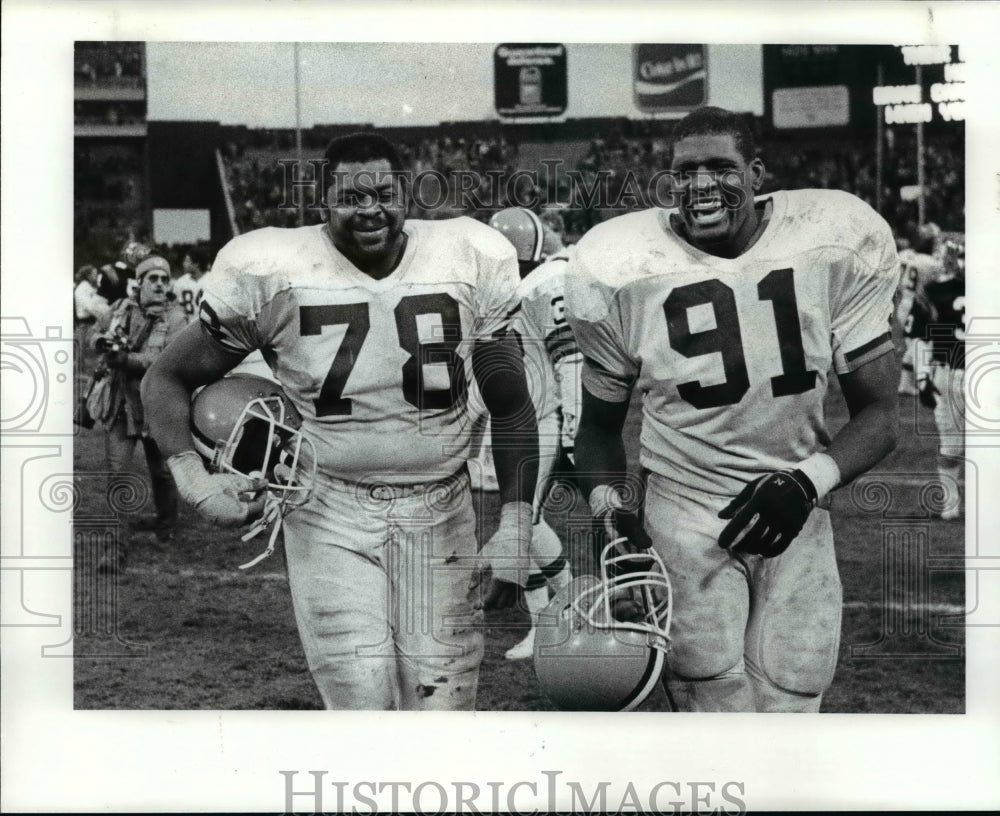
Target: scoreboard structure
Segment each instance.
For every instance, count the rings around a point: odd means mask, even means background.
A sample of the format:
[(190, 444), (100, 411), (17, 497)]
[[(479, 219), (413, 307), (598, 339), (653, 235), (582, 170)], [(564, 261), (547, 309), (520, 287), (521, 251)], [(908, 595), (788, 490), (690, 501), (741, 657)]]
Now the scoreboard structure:
[(879, 108), (884, 108), (885, 124), (923, 123), (932, 128), (945, 127), (964, 118), (964, 66), (958, 46), (832, 45), (763, 45), (763, 66), (765, 121), (773, 130), (805, 130), (813, 128), (850, 128), (856, 131), (875, 131)]

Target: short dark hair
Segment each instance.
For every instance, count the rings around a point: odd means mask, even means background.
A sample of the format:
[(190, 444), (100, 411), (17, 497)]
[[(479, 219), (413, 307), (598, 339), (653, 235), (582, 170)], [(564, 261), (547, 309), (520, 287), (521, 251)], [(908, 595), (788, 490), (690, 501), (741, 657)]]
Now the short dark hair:
[[(687, 137), (705, 135), (729, 135), (733, 136), (736, 147), (745, 161), (749, 163), (756, 157), (756, 149), (754, 137), (746, 117), (734, 113), (722, 108), (711, 106), (704, 106), (693, 111), (677, 123), (673, 131), (672, 145)], [(671, 146), (671, 161), (673, 156), (673, 150)]]
[(393, 143), (384, 137), (374, 132), (357, 132), (332, 139), (325, 150), (322, 179), (323, 183), (322, 189), (324, 193), (329, 186), (332, 172), (341, 163), (358, 163), (386, 159), (393, 171), (401, 172), (404, 168), (402, 159), (399, 152)]
[(192, 245), (184, 254), (190, 257), (193, 262), (204, 272), (210, 264), (210, 251), (205, 247), (197, 245)]

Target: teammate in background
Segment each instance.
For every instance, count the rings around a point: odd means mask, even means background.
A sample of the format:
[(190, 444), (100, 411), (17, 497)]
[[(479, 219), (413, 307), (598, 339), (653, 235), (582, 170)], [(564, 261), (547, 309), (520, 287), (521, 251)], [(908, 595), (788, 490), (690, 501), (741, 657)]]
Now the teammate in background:
[(110, 310), (110, 303), (98, 294), (97, 287), (99, 274), (97, 269), (92, 265), (85, 265), (79, 268), (75, 276), (74, 299), (74, 335), (78, 348), (82, 350), (86, 347), (91, 331), (98, 320), (106, 316)]
[[(899, 266), (892, 233), (881, 217), (854, 195), (832, 190), (779, 191), (757, 198), (765, 173), (746, 123), (729, 111), (705, 106), (676, 124), (671, 162), (681, 203), (676, 210), (656, 209), (620, 216), (594, 228), (578, 243), (567, 274), (566, 313), (584, 357), (582, 415), (576, 442), (577, 471), (596, 518), (611, 519), (636, 550), (653, 546), (668, 567), (674, 590), (671, 642), (666, 686), (676, 708), (685, 711), (817, 711), (836, 665), (841, 613), (841, 592), (829, 515), (829, 493), (873, 466), (896, 445), (899, 365), (889, 330)], [(648, 473), (642, 527), (620, 491), (627, 465), (621, 435), (633, 388), (643, 391), (641, 465)], [(834, 366), (851, 418), (831, 441), (825, 425), (823, 406), (829, 366)]]
[[(564, 315), (564, 286), (569, 257), (554, 231), (545, 229), (538, 216), (525, 208), (509, 208), (495, 213), (489, 225), (499, 231), (512, 243), (517, 253), (522, 280), (517, 292), (522, 306), (513, 326), (521, 337), (525, 358), (525, 370), (537, 417), (539, 445), (539, 471), (534, 503), (534, 522), (530, 554), (532, 565), (524, 595), (531, 626), (525, 638), (506, 652), (505, 657), (511, 661), (532, 657), (538, 616), (549, 603), (549, 586), (556, 593), (571, 581), (571, 573), (561, 543), (543, 515), (544, 504), (552, 484), (550, 477), (562, 449), (571, 461), (580, 400), (580, 371), (582, 359)], [(548, 261), (540, 265), (547, 237), (551, 254)]]
[(964, 390), (965, 348), (965, 252), (963, 243), (950, 240), (944, 243), (944, 269), (940, 276), (924, 284), (915, 296), (906, 325), (908, 336), (914, 344), (913, 354), (920, 403), (933, 410), (940, 438), (937, 466), (944, 493), (940, 517), (945, 520), (957, 520), (962, 514), (961, 482), (963, 473), (965, 400)]
[(914, 343), (907, 324), (916, 295), (926, 284), (943, 273), (941, 254), (941, 232), (936, 224), (928, 223), (916, 230), (915, 238), (910, 247), (899, 250), (900, 268), (900, 279), (896, 310), (897, 320), (903, 328), (905, 348), (902, 360), (901, 378), (898, 393), (906, 395), (916, 395)]
[(107, 378), (107, 396), (100, 414), (92, 417), (104, 425), (107, 468), (111, 478), (130, 470), (137, 444), (141, 444), (150, 476), (152, 495), (156, 509), (156, 518), (134, 521), (124, 516), (119, 519), (119, 541), (117, 551), (105, 551), (98, 566), (101, 571), (114, 572), (124, 569), (132, 531), (151, 530), (162, 543), (173, 539), (177, 520), (177, 490), (160, 450), (149, 434), (144, 403), (140, 398), (140, 384), (147, 371), (168, 344), (183, 329), (185, 322), (180, 309), (166, 299), (170, 284), (170, 266), (164, 258), (150, 255), (139, 262), (136, 271), (137, 287), (135, 295), (120, 298), (97, 323), (94, 342)]
[(97, 293), (109, 303), (113, 303), (125, 297), (132, 296), (135, 290), (135, 275), (134, 268), (130, 267), (124, 262), (119, 260), (112, 264), (105, 264), (100, 268), (96, 285)]
[(189, 322), (196, 319), (202, 294), (201, 280), (208, 265), (203, 252), (200, 248), (195, 247), (185, 254), (182, 261), (183, 273), (173, 281), (173, 291)]
[[(536, 425), (517, 344), (507, 331), (516, 308), (517, 262), (509, 244), (483, 224), (467, 218), (438, 221), (405, 221), (409, 190), (398, 151), (383, 137), (367, 132), (334, 139), (326, 150), (322, 182), (324, 224), (294, 229), (263, 228), (238, 237), (222, 248), (203, 283), (200, 322), (188, 327), (149, 374), (143, 387), (154, 435), (162, 446), (183, 497), (218, 525), (238, 525), (262, 511), (261, 485), (247, 477), (234, 495), (231, 475), (209, 474), (192, 447), (187, 419), (190, 394), (199, 385), (217, 380), (258, 348), (302, 417), (304, 432), (317, 450), (318, 472), (311, 499), (283, 520), (285, 554), (296, 619), (310, 670), (327, 709), (473, 709), (483, 646), (475, 567), (488, 560), (495, 579), (526, 583), (537, 460)], [(470, 449), (466, 385), (474, 375), (503, 444), (495, 449), (502, 505), (499, 530), (477, 554), (474, 515), (465, 463)]]

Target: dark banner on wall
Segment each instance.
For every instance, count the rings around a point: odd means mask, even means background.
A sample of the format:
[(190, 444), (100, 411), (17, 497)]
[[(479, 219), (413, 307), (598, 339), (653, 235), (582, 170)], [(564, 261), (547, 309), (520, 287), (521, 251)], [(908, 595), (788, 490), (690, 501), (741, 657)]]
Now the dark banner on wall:
[(501, 117), (521, 117), (558, 116), (565, 112), (567, 105), (567, 59), (565, 46), (558, 44), (500, 44), (494, 51), (495, 108)]

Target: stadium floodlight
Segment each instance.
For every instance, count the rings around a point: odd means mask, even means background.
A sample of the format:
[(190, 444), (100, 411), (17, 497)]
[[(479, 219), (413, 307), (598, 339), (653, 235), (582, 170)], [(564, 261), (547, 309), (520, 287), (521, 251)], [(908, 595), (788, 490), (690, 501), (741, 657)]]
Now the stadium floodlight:
[(914, 103), (922, 102), (921, 85), (912, 85), (878, 86), (873, 88), (873, 101), (875, 105), (890, 105)]
[(930, 103), (917, 104), (890, 105), (885, 108), (885, 118), (886, 124), (913, 124), (930, 122), (932, 118), (932, 107)]
[(951, 62), (951, 45), (917, 45), (913, 46), (900, 46), (905, 64), (915, 66), (919, 65), (946, 64)]
[(938, 106), (938, 112), (945, 121), (965, 121), (965, 111), (966, 103), (963, 101), (955, 101), (953, 102), (947, 102), (943, 103)]
[(946, 82), (965, 82), (967, 74), (966, 67), (966, 63), (960, 62), (946, 64), (944, 67), (944, 78)]
[(930, 86), (930, 99), (935, 103), (962, 101), (966, 99), (964, 82), (951, 82), (947, 83), (935, 83)]

